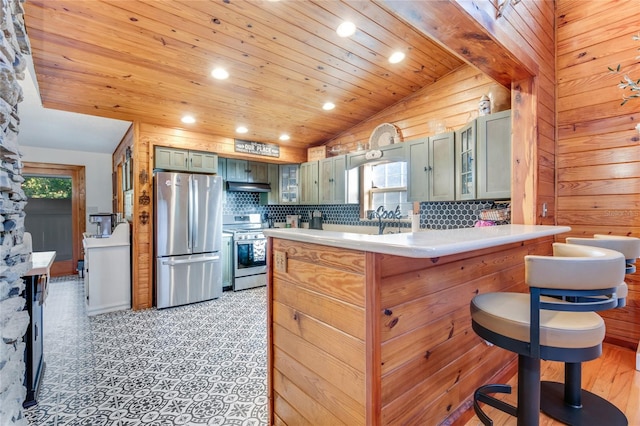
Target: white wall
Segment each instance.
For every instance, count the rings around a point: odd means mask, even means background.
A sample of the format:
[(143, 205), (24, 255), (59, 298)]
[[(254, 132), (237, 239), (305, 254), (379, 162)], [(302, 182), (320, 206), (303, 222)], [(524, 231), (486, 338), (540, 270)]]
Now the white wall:
[(87, 228), (84, 232), (95, 232), (94, 225), (89, 223), (88, 215), (93, 213), (104, 212), (112, 212), (112, 155), (110, 154), (42, 148), (21, 145), (20, 149), (23, 153), (22, 162), (33, 162), (85, 166), (86, 196), (86, 224)]

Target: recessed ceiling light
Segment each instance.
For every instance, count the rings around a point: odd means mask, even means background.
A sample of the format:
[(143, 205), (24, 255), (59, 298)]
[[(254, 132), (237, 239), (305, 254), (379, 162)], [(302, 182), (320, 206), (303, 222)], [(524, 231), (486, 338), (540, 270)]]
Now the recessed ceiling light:
[(331, 110), (335, 108), (335, 104), (334, 104), (331, 102), (327, 102), (322, 106), (323, 110), (327, 110), (325, 111)]
[(394, 64), (397, 63), (401, 62), (405, 57), (405, 55), (403, 52), (397, 51), (396, 50), (389, 58), (389, 62)]
[(348, 37), (354, 34), (356, 30), (356, 27), (354, 23), (347, 21), (345, 21), (339, 25), (336, 31), (339, 36), (342, 37)]
[(196, 121), (194, 117), (189, 115), (187, 115), (182, 117), (181, 121), (186, 124), (192, 124)]
[(229, 77), (229, 73), (224, 69), (222, 68), (215, 68), (211, 73), (212, 76), (217, 79), (222, 80), (226, 79)]
[(290, 136), (286, 134), (283, 134), (278, 138), (282, 141), (286, 141), (290, 139)]
[(243, 126), (240, 126), (236, 128), (236, 132), (239, 133), (243, 134), (248, 132), (248, 130), (247, 128)]

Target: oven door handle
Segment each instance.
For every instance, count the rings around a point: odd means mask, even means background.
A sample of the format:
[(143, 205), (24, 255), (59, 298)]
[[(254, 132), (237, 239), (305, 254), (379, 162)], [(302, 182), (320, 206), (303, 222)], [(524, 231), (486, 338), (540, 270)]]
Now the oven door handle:
[(199, 263), (214, 261), (220, 260), (220, 256), (208, 256), (210, 257), (205, 257), (189, 260), (166, 261), (163, 261), (162, 264), (168, 266), (172, 266), (184, 264)]
[(235, 243), (237, 245), (248, 245), (258, 242), (266, 241), (266, 238), (257, 238), (259, 239), (241, 240), (236, 240)]

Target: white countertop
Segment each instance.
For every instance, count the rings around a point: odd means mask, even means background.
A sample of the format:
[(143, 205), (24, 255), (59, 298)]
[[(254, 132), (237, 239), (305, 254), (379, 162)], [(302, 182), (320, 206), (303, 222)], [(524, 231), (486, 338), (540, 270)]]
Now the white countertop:
[(55, 259), (56, 253), (55, 251), (48, 251), (44, 252), (33, 252), (31, 255), (32, 268), (24, 275), (26, 276), (41, 275), (49, 275), (49, 270)]
[(432, 258), (455, 254), (554, 235), (570, 231), (571, 227), (561, 226), (533, 225), (500, 225), (494, 226), (445, 230), (434, 230), (409, 233), (374, 235), (318, 230), (284, 228), (263, 229), (265, 236), (309, 243), (408, 257), (417, 258)]
[(115, 228), (112, 234), (108, 237), (97, 237), (84, 233), (83, 236), (83, 245), (85, 249), (94, 248), (121, 246), (126, 246), (130, 245), (130, 238), (129, 234), (130, 226), (128, 223), (120, 223)]

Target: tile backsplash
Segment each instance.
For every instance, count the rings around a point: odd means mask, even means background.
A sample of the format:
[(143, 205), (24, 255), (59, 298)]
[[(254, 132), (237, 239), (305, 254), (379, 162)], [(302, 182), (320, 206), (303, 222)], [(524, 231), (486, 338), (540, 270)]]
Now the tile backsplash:
[[(225, 192), (223, 210), (223, 214), (260, 213), (264, 218), (265, 214), (272, 216), (275, 222), (285, 222), (286, 215), (293, 214), (301, 215), (302, 223), (307, 222), (310, 211), (319, 210), (324, 214), (324, 222), (328, 224), (359, 226), (376, 226), (376, 220), (361, 220), (359, 206), (355, 204), (341, 205), (260, 205), (260, 197), (259, 193), (241, 192)], [(491, 208), (494, 202), (486, 200), (479, 200), (475, 201), (433, 202), (420, 202), (420, 224), (422, 229), (449, 229), (473, 227), (478, 218), (481, 210)], [(401, 227), (410, 227), (410, 223), (402, 223)]]

